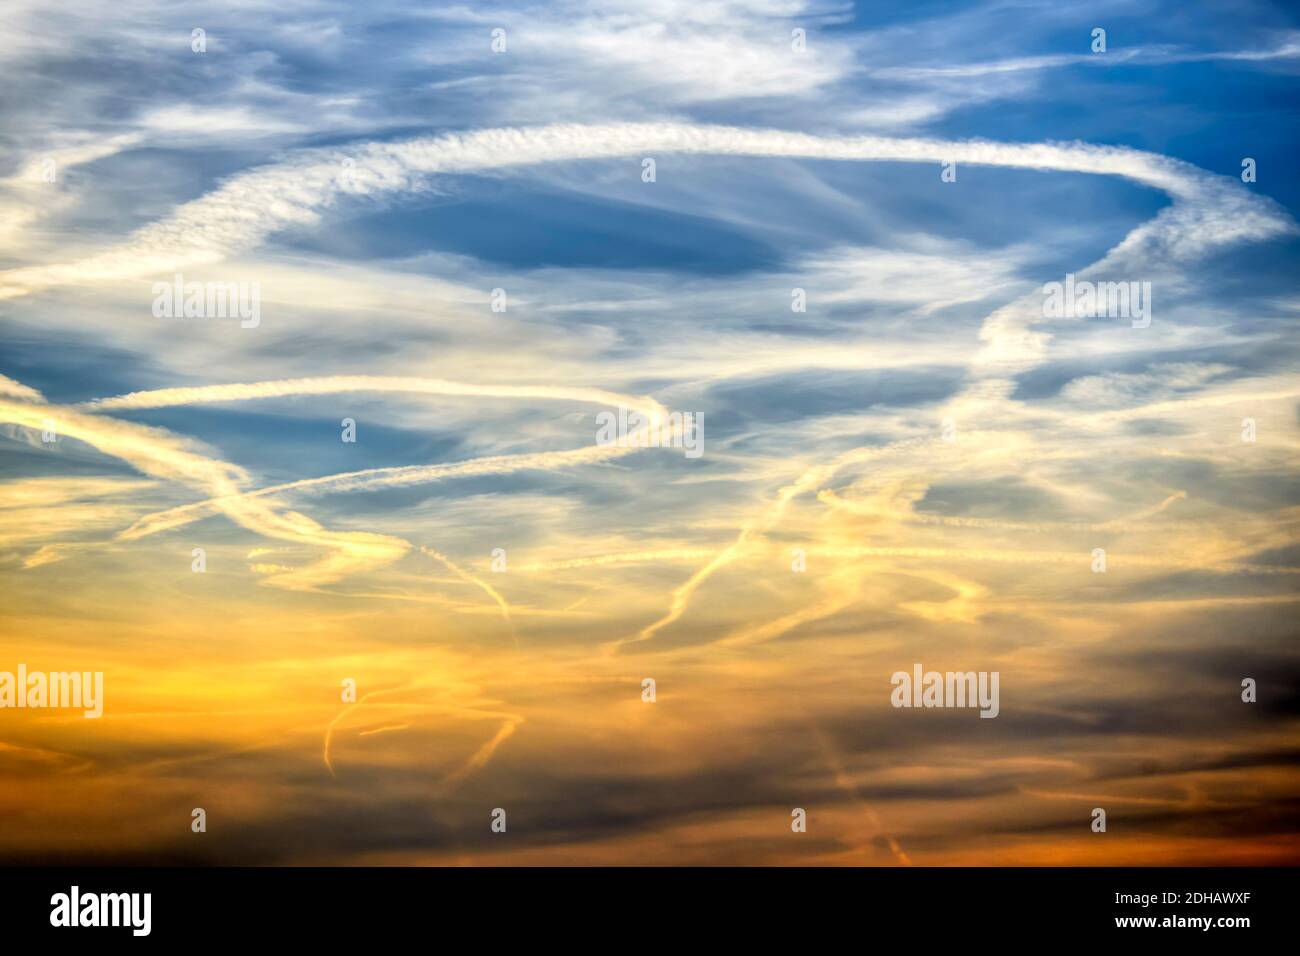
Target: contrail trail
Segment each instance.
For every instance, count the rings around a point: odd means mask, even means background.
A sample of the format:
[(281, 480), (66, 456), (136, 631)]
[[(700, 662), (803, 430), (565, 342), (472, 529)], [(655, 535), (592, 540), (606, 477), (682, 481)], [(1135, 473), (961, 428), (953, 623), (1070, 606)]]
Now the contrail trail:
[(227, 500), (268, 498), (294, 493), (339, 492), (408, 486), (452, 478), (511, 473), (523, 470), (549, 471), (580, 464), (594, 463), (632, 453), (641, 449), (614, 445), (593, 445), (570, 450), (486, 457), (448, 464), (384, 467), (298, 480), (180, 506), (143, 516), (117, 536), (121, 540), (133, 540), (190, 523), (220, 511)]
[(242, 527), (274, 539), (324, 548), (328, 552), (314, 563), (267, 580), (273, 585), (304, 590), (359, 570), (379, 567), (399, 559), (412, 545), (399, 537), (368, 532), (333, 532), (302, 513), (280, 510), (268, 503), (243, 497), (241, 490), (249, 479), (246, 470), (202, 453), (200, 444), (162, 429), (84, 413), (71, 407), (11, 401), (0, 397), (0, 420), (39, 432), (52, 420), (61, 435), (83, 441), (105, 454), (125, 461), (144, 474), (179, 483), (213, 496), (219, 502), (216, 509)]
[(539, 385), (505, 385), (456, 382), (440, 379), (362, 375), (288, 379), (258, 382), (170, 388), (134, 392), (118, 396), (92, 400), (81, 406), (88, 411), (126, 409), (145, 409), (295, 396), (333, 394), (351, 392), (397, 392), (455, 396), (525, 399), (564, 400), (617, 407), (622, 405), (653, 418), (666, 418), (669, 411), (652, 398), (625, 394), (594, 388)]
[(461, 767), (443, 779), (440, 786), (444, 793), (452, 789), (469, 776), (486, 766), (501, 744), (515, 732), (522, 720), (506, 720), (493, 737), (482, 745)]
[(396, 725), (388, 725), (365, 731), (357, 732), (359, 737), (375, 735), (382, 733), (409, 729), (412, 725), (408, 723)]
[[(525, 720), (521, 715), (488, 710), (473, 706), (430, 702), (405, 705), (420, 710), (444, 710), (454, 715), (503, 720), (502, 726), (495, 735), (482, 745), (459, 767), (444, 777), (439, 783), (440, 788), (450, 789), (486, 765), (499, 747)], [(326, 727), (323, 744), (322, 759), (332, 778), (338, 779), (331, 756), (332, 741), (335, 729), (346, 715), (353, 713), (369, 700), (382, 695), (419, 689), (410, 684), (399, 687), (382, 689), (365, 694), (355, 703), (345, 705)], [(411, 723), (395, 727), (385, 727), (363, 732), (357, 736), (366, 736), (390, 730), (409, 729)]]
[(492, 587), (484, 581), (462, 569), (449, 558), (435, 550), (427, 547), (422, 547), (421, 552), (441, 563), (464, 581), (480, 588), (491, 597), (500, 608), (503, 618), (510, 631), (516, 650), (519, 646), (518, 637), (511, 617), (509, 605), (501, 595)]
[(822, 755), (837, 785), (847, 793), (879, 834), (883, 836), (894, 858), (904, 866), (912, 866), (912, 861), (895, 837), (885, 829), (883, 822), (875, 810), (866, 802), (856, 784), (845, 771), (843, 762), (821, 727), (812, 718), (805, 718)]
[(1185, 499), (1188, 495), (1183, 490), (1167, 497), (1157, 505), (1134, 514), (1097, 523), (1070, 522), (1014, 522), (988, 518), (943, 515), (935, 513), (884, 509), (869, 503), (840, 498), (833, 490), (823, 489), (817, 493), (818, 500), (832, 508), (866, 516), (877, 516), (905, 522), (977, 529), (995, 529), (1029, 531), (1073, 530), (1078, 531), (1090, 531), (1137, 530), (1134, 523), (1161, 513), (1176, 501)]
[(883, 456), (907, 451), (933, 443), (931, 439), (910, 439), (888, 445), (859, 448), (843, 453), (831, 462), (808, 468), (795, 482), (780, 489), (775, 500), (763, 514), (745, 523), (734, 542), (693, 574), (685, 583), (674, 590), (669, 610), (664, 616), (643, 628), (635, 637), (622, 639), (609, 646), (611, 651), (621, 645), (649, 640), (659, 631), (679, 619), (685, 611), (695, 591), (717, 571), (731, 563), (747, 550), (754, 538), (767, 530), (778, 521), (793, 498), (821, 484), (844, 467)]
[(618, 553), (560, 560), (511, 565), (512, 570), (518, 572), (549, 571), (662, 561), (693, 560), (710, 557), (716, 554), (716, 549), (664, 549), (658, 550)]
[[(643, 434), (668, 415), (667, 409), (648, 396), (626, 395), (602, 389), (549, 386), (480, 385), (442, 380), (372, 376), (342, 376), (137, 392), (66, 408), (34, 404), (40, 393), (8, 378), (0, 392), (33, 402), (7, 404), (15, 413), (9, 419), (35, 429), (56, 415), (67, 433), (94, 443), (89, 436), (99, 433), (119, 432), (155, 436), (170, 435), (163, 431), (86, 413), (107, 410), (167, 407), (217, 401), (238, 401), (303, 394), (325, 394), (350, 391), (384, 391), (520, 399), (568, 400), (629, 407), (642, 413), (648, 421), (633, 437)], [(548, 470), (609, 459), (640, 450), (636, 441), (622, 444), (594, 445), (566, 451), (487, 457), (452, 464), (372, 469), (296, 481), (252, 491), (237, 488), (247, 478), (243, 471), (209, 459), (190, 458), (210, 463), (209, 472), (231, 469), (228, 475), (206, 486), (224, 488), (226, 494), (142, 517), (115, 536), (118, 541), (132, 541), (221, 512), (246, 521), (256, 515), (252, 529), (297, 542), (322, 543), (323, 530), (306, 516), (280, 512), (257, 501), (292, 492), (392, 487), (448, 478), (532, 469)], [(411, 546), (400, 539), (352, 532), (332, 535), (331, 541), (344, 541), (355, 562), (364, 552), (387, 564)], [(308, 587), (336, 579), (345, 566), (336, 555), (301, 570), (283, 569), (269, 583)], [(96, 546), (71, 543), (44, 549), (25, 563), (29, 568)], [(459, 575), (485, 589), (502, 608), (517, 646), (517, 637), (504, 600), (490, 587), (448, 563)]]
[[(969, 549), (922, 547), (883, 546), (877, 547), (862, 546), (858, 547), (812, 547), (808, 553), (831, 557), (893, 557), (1009, 563), (1087, 565), (1091, 559), (1088, 551), (1073, 552), (994, 549)], [(1114, 568), (1133, 567), (1155, 569), (1181, 568), (1220, 572), (1270, 575), (1300, 573), (1300, 568), (1232, 562), (1211, 563), (1200, 559), (1175, 556), (1128, 554), (1119, 549), (1108, 552), (1108, 561)]]
[(80, 407), (87, 411), (150, 408), (314, 394), (327, 394), (353, 391), (408, 392), (443, 395), (560, 400), (627, 407), (641, 412), (648, 421), (623, 444), (593, 445), (571, 450), (485, 457), (451, 464), (378, 468), (301, 480), (186, 505), (144, 516), (118, 535), (119, 540), (129, 541), (187, 524), (221, 510), (231, 500), (245, 500), (303, 491), (342, 491), (410, 485), (449, 478), (504, 473), (525, 469), (548, 470), (600, 461), (640, 450), (633, 439), (646, 433), (668, 417), (668, 410), (651, 397), (623, 394), (602, 389), (547, 386), (484, 385), (429, 379), (374, 376), (340, 376), (146, 391), (86, 402)]
[[(1189, 164), (1155, 154), (1124, 148), (1071, 143), (1010, 144), (981, 140), (956, 141), (916, 138), (818, 136), (785, 131), (677, 123), (592, 125), (560, 124), (529, 128), (506, 128), (422, 138), (403, 142), (375, 142), (348, 147), (304, 150), (281, 162), (235, 176), (214, 191), (178, 207), (169, 218), (141, 228), (127, 241), (78, 261), (0, 271), (0, 300), (58, 285), (153, 275), (219, 262), (285, 228), (318, 220), (320, 210), (345, 195), (375, 195), (411, 189), (426, 177), (554, 162), (666, 153), (818, 158), (849, 161), (946, 162), (1121, 176), (1158, 189), (1197, 210), (1194, 217), (1158, 215), (1144, 237), (1199, 224), (1205, 246), (1240, 238), (1274, 236), (1294, 227), (1282, 208), (1228, 180), (1214, 177)], [(340, 175), (347, 159), (349, 175)]]

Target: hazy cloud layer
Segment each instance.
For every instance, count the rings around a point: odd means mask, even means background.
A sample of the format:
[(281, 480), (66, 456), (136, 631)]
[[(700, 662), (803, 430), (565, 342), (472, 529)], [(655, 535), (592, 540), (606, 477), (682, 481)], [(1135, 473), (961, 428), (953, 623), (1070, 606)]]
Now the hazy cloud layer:
[[(66, 711), (0, 710), (0, 815), (0, 859), (17, 862), (394, 863), (1294, 863), (1298, 857), (1296, 585), (1300, 574), (1295, 257), (1300, 236), (1290, 112), (1300, 51), (1295, 17), (1267, 4), (1232, 13), (1158, 3), (1091, 10), (979, 3), (915, 10), (801, 0), (572, 2), (418, 9), (397, 3), (123, 4), (9, 2), (0, 13), (0, 317), (1, 669), (104, 670), (108, 702), (97, 722)], [(891, 674), (924, 669), (1000, 672), (1000, 714), (890, 706)], [(1049, 307), (1045, 283), (1137, 291), (1122, 311)], [(258, 315), (183, 316), (190, 284), (218, 285)], [(701, 416), (702, 455), (640, 439), (682, 412)], [(621, 444), (597, 439), (619, 408), (638, 413)], [(207, 809), (209, 833), (190, 832), (192, 808)], [(508, 809), (508, 833), (488, 829), (494, 807)], [(793, 807), (808, 810), (808, 833), (790, 832)]]

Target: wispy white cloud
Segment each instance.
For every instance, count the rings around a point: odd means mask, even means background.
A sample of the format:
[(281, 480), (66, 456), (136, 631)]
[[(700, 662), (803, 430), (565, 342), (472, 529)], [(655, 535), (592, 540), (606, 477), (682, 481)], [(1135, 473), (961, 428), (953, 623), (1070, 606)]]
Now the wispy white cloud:
[(1166, 191), (1180, 203), (1126, 240), (1126, 245), (1162, 243), (1176, 253), (1192, 255), (1215, 243), (1273, 237), (1293, 227), (1288, 217), (1272, 203), (1178, 161), (1130, 149), (1079, 144), (1007, 144), (984, 141), (953, 142), (877, 137), (835, 138), (777, 131), (677, 124), (623, 124), (597, 127), (565, 126), (484, 131), (398, 143), (375, 143), (346, 150), (311, 150), (285, 162), (237, 176), (206, 196), (182, 206), (168, 219), (141, 229), (130, 241), (76, 263), (0, 271), (0, 298), (10, 298), (60, 284), (152, 275), (217, 262), (260, 243), (279, 229), (316, 223), (321, 210), (346, 194), (375, 195), (413, 188), (422, 177), (439, 173), (472, 172), (559, 161), (676, 152), (733, 155), (802, 157), (861, 161), (952, 162), (1121, 176)]

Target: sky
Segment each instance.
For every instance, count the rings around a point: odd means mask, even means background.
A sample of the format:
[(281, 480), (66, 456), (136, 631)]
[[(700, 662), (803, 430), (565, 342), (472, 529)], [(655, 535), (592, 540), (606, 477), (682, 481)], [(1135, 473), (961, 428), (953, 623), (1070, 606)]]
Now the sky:
[[(1285, 4), (977, 2), (566, 0), (533, 4), (67, 2), (0, 6), (0, 673), (102, 672), (104, 712), (0, 706), (0, 862), (19, 863), (522, 865), (1223, 865), (1300, 863), (1300, 660), (1295, 622), (1300, 554), (1298, 103), (1300, 16)], [(997, 708), (898, 706), (896, 676), (915, 672), (997, 674)], [(1123, 282), (1130, 306), (1051, 310), (1051, 283), (1076, 289)], [(646, 427), (685, 416), (697, 442), (645, 448)], [(224, 313), (212, 291), (229, 289), (247, 311)]]

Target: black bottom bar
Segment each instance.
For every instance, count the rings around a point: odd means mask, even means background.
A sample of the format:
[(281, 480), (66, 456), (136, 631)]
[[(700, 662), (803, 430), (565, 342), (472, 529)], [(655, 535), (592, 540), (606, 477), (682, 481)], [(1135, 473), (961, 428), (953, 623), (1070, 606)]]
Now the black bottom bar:
[[(951, 939), (982, 947), (1007, 941), (1106, 937), (1144, 943), (1206, 941), (1221, 946), (1295, 930), (1295, 869), (428, 869), (272, 869), (38, 868), (0, 870), (0, 904), (6, 939), (39, 937), (52, 942), (75, 933), (78, 943), (173, 943), (265, 940), (336, 945), (348, 939), (375, 943), (398, 934), (440, 945), (584, 940), (637, 950), (714, 940), (733, 949), (741, 941), (826, 941), (828, 932), (865, 945), (881, 938), (913, 939), (918, 947)], [(71, 924), (75, 885), (78, 922), (119, 922), (118, 926), (53, 926), (50, 919)], [(135, 933), (144, 927), (144, 898), (101, 894), (148, 894), (148, 936)]]

